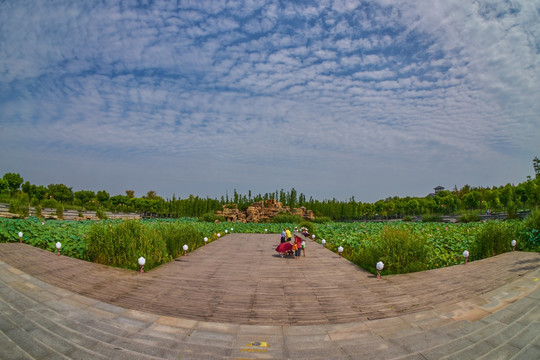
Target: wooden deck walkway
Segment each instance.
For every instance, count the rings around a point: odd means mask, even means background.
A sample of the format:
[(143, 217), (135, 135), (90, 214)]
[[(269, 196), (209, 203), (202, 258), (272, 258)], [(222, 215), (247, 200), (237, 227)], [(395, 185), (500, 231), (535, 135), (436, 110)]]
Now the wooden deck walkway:
[(308, 241), (306, 255), (298, 260), (279, 257), (274, 249), (279, 243), (278, 235), (250, 234), (230, 234), (158, 268), (143, 274), (109, 267), (61, 256), (23, 244), (14, 243), (0, 244), (0, 260), (38, 279), (78, 294), (121, 307), (162, 315), (194, 320), (238, 324), (267, 325), (317, 325), (338, 324), (386, 318), (419, 312), (468, 300), (474, 309), (476, 297), (517, 279), (540, 266), (540, 254), (517, 252), (504, 254), (498, 257), (437, 270), (398, 276), (386, 276), (379, 280), (355, 265), (313, 242)]

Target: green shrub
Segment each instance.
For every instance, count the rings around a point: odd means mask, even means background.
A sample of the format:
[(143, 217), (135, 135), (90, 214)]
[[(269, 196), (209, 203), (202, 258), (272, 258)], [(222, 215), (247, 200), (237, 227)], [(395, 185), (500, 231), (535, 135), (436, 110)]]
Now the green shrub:
[(35, 216), (40, 219), (42, 218), (42, 209), (41, 204), (40, 206), (39, 204), (34, 207), (35, 212)]
[(525, 219), (522, 223), (523, 227), (522, 231), (522, 235), (516, 247), (518, 249), (528, 251), (533, 251), (537, 252), (540, 251), (540, 210), (536, 209), (531, 212)]
[(56, 210), (56, 215), (58, 219), (63, 219), (64, 208), (62, 204), (60, 203), (58, 203)]
[(201, 215), (198, 219), (199, 221), (204, 222), (214, 222), (218, 221), (221, 222), (225, 222), (225, 218), (223, 216), (219, 216), (211, 212)]
[(28, 217), (29, 213), (29, 198), (27, 194), (26, 193), (18, 192), (11, 199), (9, 205), (9, 212), (20, 215), (22, 217)]
[(183, 253), (183, 244), (188, 245), (189, 252), (205, 244), (203, 240), (204, 236), (201, 232), (197, 230), (196, 225), (192, 224), (172, 223), (160, 223), (157, 229), (165, 241), (168, 253), (171, 258), (176, 258)]
[[(99, 219), (103, 219), (103, 220), (108, 218), (105, 212), (101, 206), (96, 210), (96, 215)], [(81, 214), (82, 216), (82, 213)]]
[(56, 208), (57, 206), (58, 205), (56, 200), (54, 199), (45, 199), (41, 201), (41, 204), (43, 208)]
[(471, 252), (471, 259), (482, 259), (501, 254), (504, 252), (511, 250), (511, 242), (517, 235), (515, 229), (515, 227), (511, 226), (512, 222), (505, 222), (495, 220), (487, 222), (481, 226), (475, 237), (474, 248), (473, 252)]
[(412, 222), (414, 219), (410, 216), (405, 216), (403, 219), (404, 222)]
[(279, 213), (279, 214), (272, 218), (272, 222), (275, 223), (300, 223), (306, 221), (300, 216), (295, 214), (285, 213)]
[(439, 215), (435, 215), (436, 214), (432, 215), (424, 215), (422, 218), (422, 222), (442, 222), (442, 217)]
[(403, 229), (396, 229), (388, 227), (381, 233), (382, 247), (382, 255), (379, 259), (387, 265), (387, 272), (393, 274), (421, 271), (426, 269), (427, 259), (427, 255), (426, 240), (421, 237), (416, 237), (407, 230)]
[(458, 222), (462, 223), (477, 222), (481, 220), (480, 216), (478, 214), (474, 214), (470, 213), (472, 214), (464, 214), (458, 218)]
[(427, 240), (423, 237), (416, 236), (407, 229), (400, 229), (389, 227), (385, 227), (380, 235), (365, 244), (363, 251), (356, 252), (356, 257), (352, 260), (365, 269), (376, 273), (375, 265), (378, 261), (382, 261), (385, 265), (383, 272), (387, 274), (396, 274), (414, 272), (427, 270), (428, 266), (428, 255)]
[(145, 268), (150, 269), (168, 260), (166, 245), (164, 240), (160, 233), (153, 227), (143, 225), (139, 220), (128, 220), (117, 223), (113, 222), (102, 222), (96, 223), (90, 228), (87, 240), (88, 253), (92, 261), (103, 264), (137, 270), (138, 268), (137, 259), (142, 256), (146, 259), (146, 263)]

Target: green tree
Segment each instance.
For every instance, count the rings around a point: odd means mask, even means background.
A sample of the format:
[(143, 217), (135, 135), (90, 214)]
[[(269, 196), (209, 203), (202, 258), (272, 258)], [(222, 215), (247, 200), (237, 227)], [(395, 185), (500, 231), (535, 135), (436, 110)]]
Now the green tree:
[(65, 203), (67, 202), (71, 202), (73, 199), (73, 195), (72, 188), (70, 188), (63, 184), (49, 184), (48, 187), (48, 191), (49, 197), (53, 198), (57, 201)]
[(536, 156), (533, 160), (533, 165), (535, 173), (535, 177), (538, 178), (540, 178), (540, 159)]
[(23, 182), (23, 178), (17, 173), (6, 173), (3, 175), (3, 179), (8, 182), (9, 189), (12, 194), (16, 192), (20, 187)]
[(474, 190), (465, 194), (462, 199), (462, 201), (467, 208), (471, 210), (473, 209), (477, 209), (480, 207), (481, 195), (478, 191)]
[(0, 178), (0, 194), (2, 193), (9, 192), (9, 185), (8, 181), (3, 178)]
[(104, 190), (97, 191), (96, 198), (100, 204), (104, 204), (109, 200), (110, 196), (108, 192)]
[(79, 191), (78, 191), (73, 194), (75, 199), (78, 199), (81, 203), (82, 206), (85, 206), (89, 201), (94, 200), (96, 196), (94, 192), (89, 190), (81, 190)]

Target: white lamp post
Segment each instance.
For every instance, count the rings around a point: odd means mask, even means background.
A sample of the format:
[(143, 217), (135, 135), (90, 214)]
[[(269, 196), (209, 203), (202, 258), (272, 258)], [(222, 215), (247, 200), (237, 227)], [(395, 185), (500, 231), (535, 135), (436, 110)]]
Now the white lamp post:
[(217, 238), (220, 238), (221, 234), (219, 233), (217, 233)]
[(342, 257), (343, 247), (341, 246), (339, 246), (338, 249), (339, 256), (340, 258)]
[(266, 227), (264, 231), (266, 232), (264, 233), (267, 233), (268, 229)]
[(382, 261), (378, 261), (380, 262), (377, 262), (376, 266), (377, 272), (377, 279), (380, 279), (381, 277), (380, 273), (383, 269), (384, 267), (384, 263)]
[(184, 256), (187, 256), (188, 245), (185, 244), (184, 246), (183, 244)]
[(313, 234), (312, 237), (313, 241), (314, 240), (316, 236)]
[(142, 273), (145, 271), (143, 270), (145, 263), (145, 258), (141, 256), (142, 257), (138, 258), (138, 263), (140, 266), (140, 273)]
[(515, 247), (517, 243), (516, 240), (512, 240), (511, 243), (512, 247), (513, 251), (512, 249), (513, 253), (515, 251)]
[(56, 245), (57, 252), (58, 257), (60, 255), (60, 251), (61, 247), (62, 246), (60, 242), (56, 242), (55, 247)]
[(22, 243), (22, 240), (23, 234), (20, 230), (18, 233), (19, 240), (20, 238), (20, 243)]
[(323, 239), (321, 241), (323, 247), (325, 247), (326, 241), (327, 240)]
[(204, 244), (205, 246), (208, 240), (208, 238), (206, 237), (204, 237)]
[(233, 232), (233, 228), (231, 226), (230, 230), (231, 234)]
[(229, 233), (228, 232), (227, 228), (226, 230), (225, 228), (225, 234)]
[(468, 261), (469, 253), (466, 249), (463, 253), (463, 256), (465, 260), (465, 265), (466, 265)]

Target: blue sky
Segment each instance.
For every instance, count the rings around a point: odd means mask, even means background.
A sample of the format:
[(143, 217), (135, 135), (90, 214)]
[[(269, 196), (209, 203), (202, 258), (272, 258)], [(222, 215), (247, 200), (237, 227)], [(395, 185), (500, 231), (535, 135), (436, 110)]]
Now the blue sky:
[(0, 2), (0, 173), (17, 172), (32, 184), (64, 183), (75, 190), (106, 190), (113, 196), (131, 188), (139, 197), (151, 190), (164, 197), (195, 195), (217, 197), (233, 191), (262, 193), (291, 188), (320, 200), (330, 198), (371, 202), (391, 196), (426, 196), (434, 187), (489, 186), (523, 182), (533, 172), (532, 161), (540, 152), (540, 1), (476, 0), (287, 1), (36, 1), (11, 0)]

